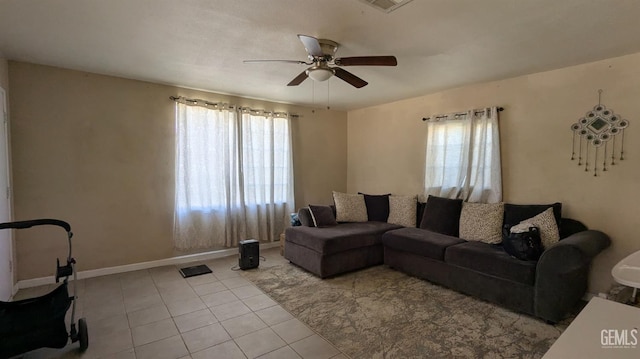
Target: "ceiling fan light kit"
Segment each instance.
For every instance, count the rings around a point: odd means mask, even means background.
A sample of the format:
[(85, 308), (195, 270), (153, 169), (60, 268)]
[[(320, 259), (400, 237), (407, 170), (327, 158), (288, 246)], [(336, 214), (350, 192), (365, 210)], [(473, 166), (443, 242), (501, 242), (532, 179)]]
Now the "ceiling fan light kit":
[(314, 66), (306, 70), (306, 72), (307, 76), (314, 80), (318, 82), (322, 82), (327, 80), (334, 75), (334, 70), (330, 68), (321, 66)]
[(289, 82), (286, 86), (297, 86), (309, 77), (313, 80), (319, 82), (325, 81), (335, 75), (335, 76), (357, 88), (365, 87), (368, 83), (362, 79), (348, 71), (341, 68), (345, 66), (397, 66), (397, 59), (393, 56), (367, 56), (336, 58), (334, 56), (339, 46), (339, 44), (331, 40), (323, 39), (318, 39), (311, 36), (299, 34), (298, 37), (303, 44), (308, 54), (308, 59), (312, 62), (307, 62), (296, 60), (245, 60), (244, 63), (279, 62), (312, 65)]

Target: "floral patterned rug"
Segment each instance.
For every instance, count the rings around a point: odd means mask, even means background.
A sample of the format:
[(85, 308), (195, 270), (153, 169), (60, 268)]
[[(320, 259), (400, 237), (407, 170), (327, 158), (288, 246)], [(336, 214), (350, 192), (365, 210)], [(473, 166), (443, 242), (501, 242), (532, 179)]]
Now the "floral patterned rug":
[(378, 266), (328, 279), (320, 279), (290, 263), (273, 267), (246, 271), (242, 274), (295, 316), (353, 358), (541, 358), (572, 320), (573, 316), (554, 326), (532, 317), (514, 312), (407, 275), (384, 266)]

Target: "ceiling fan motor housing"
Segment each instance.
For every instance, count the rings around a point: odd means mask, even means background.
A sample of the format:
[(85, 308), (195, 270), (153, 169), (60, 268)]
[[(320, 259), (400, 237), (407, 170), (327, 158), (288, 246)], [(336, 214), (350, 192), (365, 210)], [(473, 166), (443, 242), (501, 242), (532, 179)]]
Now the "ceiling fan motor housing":
[(325, 59), (328, 58), (327, 62), (328, 61), (333, 58), (339, 46), (339, 44), (331, 40), (325, 39), (318, 39), (319, 44)]

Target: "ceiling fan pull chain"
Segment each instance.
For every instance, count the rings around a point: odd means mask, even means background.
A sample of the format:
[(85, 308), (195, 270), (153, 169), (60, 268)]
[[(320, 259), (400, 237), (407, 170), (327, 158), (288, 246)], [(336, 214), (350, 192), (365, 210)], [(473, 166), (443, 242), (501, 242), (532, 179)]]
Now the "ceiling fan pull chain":
[(312, 82), (312, 107), (315, 108), (315, 82)]
[(327, 110), (330, 110), (330, 81), (327, 81)]

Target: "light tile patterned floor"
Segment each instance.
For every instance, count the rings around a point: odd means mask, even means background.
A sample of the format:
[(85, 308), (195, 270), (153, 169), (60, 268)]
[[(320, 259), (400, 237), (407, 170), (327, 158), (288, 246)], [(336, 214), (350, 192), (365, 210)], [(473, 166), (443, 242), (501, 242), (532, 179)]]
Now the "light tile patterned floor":
[[(16, 357), (27, 359), (54, 358), (182, 359), (229, 358), (333, 358), (338, 359), (347, 357), (276, 303), (258, 288), (230, 268), (237, 266), (237, 256), (184, 265), (207, 264), (214, 273), (183, 279), (175, 265), (94, 278), (78, 281), (76, 318), (85, 317), (88, 323), (90, 343), (88, 350), (82, 354), (77, 351), (78, 343), (70, 344), (62, 350), (41, 349)], [(279, 255), (278, 247), (261, 251), (266, 260), (261, 262), (260, 266), (272, 266), (287, 262)], [(41, 295), (54, 289), (55, 285), (20, 290), (15, 300)]]

